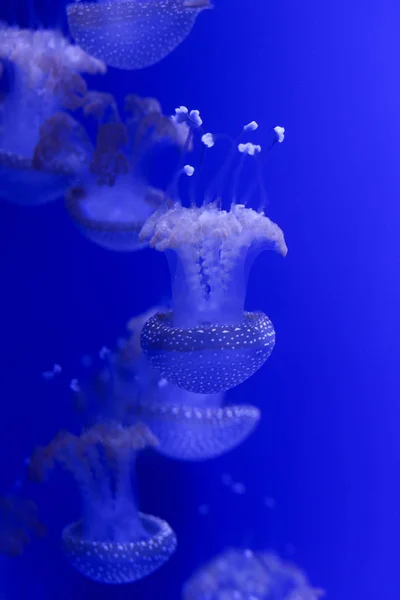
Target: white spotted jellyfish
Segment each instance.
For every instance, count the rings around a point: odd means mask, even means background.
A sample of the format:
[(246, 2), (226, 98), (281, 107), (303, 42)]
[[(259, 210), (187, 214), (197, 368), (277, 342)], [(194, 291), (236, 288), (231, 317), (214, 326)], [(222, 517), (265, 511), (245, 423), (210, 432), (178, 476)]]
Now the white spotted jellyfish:
[[(246, 156), (251, 155), (256, 159), (262, 147), (249, 143), (234, 144), (234, 150), (198, 206), (194, 196), (190, 207), (183, 206), (178, 190), (178, 176), (175, 187), (168, 192), (165, 204), (146, 221), (139, 239), (167, 255), (171, 273), (173, 310), (156, 314), (149, 319), (143, 328), (141, 336), (142, 349), (153, 367), (170, 382), (191, 392), (206, 394), (223, 392), (238, 385), (253, 375), (265, 362), (272, 352), (275, 342), (275, 333), (272, 321), (262, 312), (245, 312), (244, 307), (248, 272), (256, 256), (265, 249), (273, 249), (285, 257), (287, 249), (282, 230), (265, 215), (262, 202), (258, 211), (246, 207), (246, 202), (256, 189), (250, 185), (248, 199), (240, 202), (237, 197), (237, 185)], [(230, 191), (230, 206), (226, 211), (222, 207), (223, 198), (219, 187), (228, 174), (238, 148), (241, 160), (232, 179), (233, 187)], [(188, 111), (184, 106), (176, 110), (176, 119), (187, 123), (193, 131), (201, 128), (202, 123), (198, 111)], [(202, 134), (203, 146), (212, 147), (216, 138), (210, 134)], [(283, 140), (283, 128), (273, 130), (274, 142)], [(193, 176), (193, 167), (185, 164), (180, 171)], [(258, 127), (254, 121), (244, 127), (244, 132), (252, 131)], [(262, 179), (257, 182), (263, 192)]]
[(112, 375), (108, 379), (112, 384), (111, 403), (120, 416), (124, 414), (144, 422), (156, 436), (159, 441), (157, 451), (171, 458), (188, 461), (201, 461), (211, 459), (226, 453), (238, 446), (252, 433), (260, 418), (260, 411), (250, 404), (234, 405), (224, 404), (224, 393), (204, 394), (197, 394), (178, 387), (161, 378), (144, 357), (140, 347), (140, 333), (149, 316), (154, 315), (154, 309), (129, 321), (130, 338), (123, 343), (111, 363)]
[(67, 5), (67, 14), (70, 33), (76, 42), (88, 53), (104, 61), (107, 65), (121, 69), (133, 70), (145, 68), (159, 62), (181, 44), (190, 33), (198, 16), (203, 10), (211, 8), (209, 0), (100, 0), (93, 2), (77, 1)]
[(182, 593), (182, 600), (311, 600), (317, 600), (324, 595), (324, 590), (313, 588), (310, 584), (306, 575), (295, 565), (283, 560), (273, 552), (257, 552), (247, 549), (241, 549), (229, 548), (196, 571), (184, 585)]
[(162, 204), (164, 196), (162, 191), (150, 185), (149, 174), (155, 163), (160, 164), (163, 148), (180, 148), (186, 144), (188, 126), (164, 115), (157, 99), (130, 95), (125, 98), (125, 120), (121, 119), (117, 103), (111, 94), (89, 91), (83, 105), (83, 115), (97, 123), (97, 139), (94, 147), (84, 126), (75, 121), (71, 133), (71, 140), (79, 140), (82, 154), (86, 155), (86, 170), (81, 172), (80, 180), (66, 192), (66, 207), (78, 228), (88, 239), (107, 249), (117, 251), (132, 251), (141, 249), (146, 245), (139, 241), (139, 233), (145, 221)]
[(45, 447), (35, 450), (30, 463), (31, 479), (41, 482), (55, 463), (59, 463), (74, 476), (82, 495), (82, 519), (66, 526), (62, 533), (62, 546), (64, 554), (71, 565), (85, 576), (100, 583), (115, 584), (131, 583), (150, 574), (167, 561), (176, 548), (176, 537), (169, 525), (159, 518), (138, 511), (132, 485), (132, 467), (138, 450), (157, 444), (157, 440), (142, 423), (127, 428), (115, 423), (95, 425), (78, 436), (68, 433), (60, 433)]
[(81, 73), (102, 74), (107, 70), (103, 62), (90, 56), (79, 47), (71, 44), (57, 31), (47, 30), (36, 31), (7, 26), (0, 23), (0, 172), (1, 186), (0, 197), (14, 203), (28, 205), (42, 204), (62, 197), (77, 176), (82, 166), (80, 153), (75, 153), (76, 145), (70, 153), (68, 146), (64, 144), (65, 132), (72, 117), (60, 111), (78, 109), (82, 104), (87, 92), (87, 87)]

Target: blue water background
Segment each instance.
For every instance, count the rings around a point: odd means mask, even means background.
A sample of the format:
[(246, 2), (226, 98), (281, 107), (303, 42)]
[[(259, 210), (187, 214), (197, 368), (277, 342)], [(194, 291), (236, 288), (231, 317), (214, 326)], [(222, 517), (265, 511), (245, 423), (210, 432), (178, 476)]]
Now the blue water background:
[[(32, 490), (49, 530), (48, 538), (32, 547), (23, 558), (5, 564), (5, 598), (64, 599), (70, 598), (178, 600), (182, 583), (194, 568), (230, 544), (275, 549), (299, 563), (332, 600), (398, 600), (399, 480), (399, 260), (400, 176), (398, 142), (400, 131), (399, 9), (392, 0), (373, 1), (215, 0), (215, 11), (201, 15), (191, 37), (163, 62), (142, 72), (122, 73), (110, 69), (106, 79), (93, 82), (101, 89), (111, 89), (120, 99), (128, 91), (158, 97), (167, 112), (182, 104), (200, 110), (208, 130), (235, 134), (246, 121), (258, 120), (261, 133), (278, 124), (286, 127), (288, 139), (271, 154), (266, 176), (270, 204), (268, 213), (285, 231), (290, 253), (285, 260), (265, 253), (255, 263), (248, 286), (247, 308), (262, 308), (273, 319), (278, 343), (265, 368), (227, 396), (233, 402), (251, 401), (262, 409), (262, 422), (250, 440), (228, 455), (204, 464), (181, 464), (148, 454), (138, 462), (141, 507), (168, 520), (177, 532), (180, 547), (170, 562), (152, 576), (132, 586), (109, 588), (88, 582), (64, 563), (58, 546), (61, 527), (79, 516), (79, 500), (73, 482), (59, 474), (46, 487)], [(111, 347), (129, 318), (169, 295), (169, 277), (165, 257), (149, 250), (130, 255), (107, 252), (82, 238), (67, 218), (61, 202), (34, 210), (0, 204), (1, 357), (0, 366), (2, 413), (0, 421), (1, 493), (6, 493), (23, 471), (23, 462), (37, 443), (46, 443), (58, 429), (70, 426), (74, 418), (66, 389), (69, 375), (73, 378), (83, 354), (96, 353), (102, 345)], [(26, 26), (33, 15), (44, 25), (64, 25), (62, 3), (27, 5), (20, 0), (0, 9), (0, 16)], [(66, 380), (48, 388), (39, 374), (56, 362), (62, 365)], [(220, 482), (224, 472), (245, 485), (246, 494), (236, 495)], [(276, 509), (268, 509), (263, 501), (266, 496), (276, 499)], [(208, 515), (198, 514), (201, 504), (209, 507)]]

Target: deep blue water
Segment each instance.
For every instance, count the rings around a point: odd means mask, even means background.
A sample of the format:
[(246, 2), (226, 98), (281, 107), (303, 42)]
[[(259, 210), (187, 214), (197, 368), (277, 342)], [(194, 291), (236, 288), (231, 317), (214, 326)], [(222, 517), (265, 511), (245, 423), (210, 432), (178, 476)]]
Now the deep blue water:
[[(191, 36), (164, 61), (142, 72), (123, 74), (111, 69), (106, 80), (94, 82), (121, 97), (128, 91), (158, 97), (167, 112), (182, 104), (199, 109), (209, 129), (235, 134), (245, 122), (255, 119), (265, 128), (278, 124), (286, 126), (287, 140), (270, 155), (266, 177), (270, 205), (267, 214), (284, 229), (290, 252), (286, 259), (264, 253), (255, 262), (248, 287), (247, 307), (264, 309), (274, 322), (278, 343), (266, 365), (251, 379), (228, 393), (230, 401), (249, 399), (263, 411), (259, 429), (240, 447), (223, 457), (201, 464), (183, 464), (147, 454), (138, 463), (141, 507), (168, 520), (176, 531), (180, 547), (168, 564), (143, 581), (122, 588), (101, 587), (82, 578), (64, 563), (58, 544), (61, 527), (76, 517), (80, 506), (72, 484), (56, 476), (47, 487), (33, 491), (50, 534), (5, 568), (6, 598), (63, 599), (69, 598), (178, 600), (181, 586), (196, 566), (231, 544), (273, 549), (294, 559), (332, 600), (398, 600), (399, 478), (400, 457), (399, 358), (400, 174), (398, 144), (400, 132), (399, 9), (392, 0), (353, 2), (215, 0), (215, 10), (201, 15)], [(0, 203), (1, 361), (2, 417), (0, 421), (1, 493), (5, 494), (23, 470), (23, 462), (37, 443), (46, 443), (60, 427), (67, 428), (72, 416), (62, 386), (48, 388), (39, 375), (56, 361), (72, 377), (82, 355), (113, 344), (129, 318), (169, 295), (169, 274), (164, 256), (149, 250), (132, 254), (108, 253), (80, 236), (68, 219), (61, 202), (30, 210)], [(20, 1), (0, 8), (0, 17), (27, 26), (33, 16), (47, 26), (62, 25), (63, 6)], [(220, 482), (225, 472), (247, 487), (244, 495), (235, 495)], [(264, 505), (266, 495), (277, 501), (274, 510)], [(207, 515), (198, 514), (201, 504), (210, 507)]]

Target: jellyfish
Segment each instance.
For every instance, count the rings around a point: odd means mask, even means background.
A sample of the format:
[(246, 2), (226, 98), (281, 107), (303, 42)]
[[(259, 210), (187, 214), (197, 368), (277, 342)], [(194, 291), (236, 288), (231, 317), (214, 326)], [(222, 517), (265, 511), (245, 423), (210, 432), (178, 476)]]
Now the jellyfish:
[[(263, 204), (257, 211), (247, 206), (237, 196), (237, 181), (243, 168), (243, 161), (247, 155), (257, 155), (262, 147), (249, 143), (236, 145), (242, 157), (234, 176), (229, 177), (230, 157), (217, 178), (217, 184), (227, 178), (233, 181), (228, 209), (223, 209), (221, 192), (211, 186), (198, 206), (193, 195), (190, 208), (184, 206), (176, 190), (170, 190), (171, 198), (144, 223), (139, 239), (167, 255), (171, 273), (173, 310), (157, 313), (149, 319), (143, 328), (141, 336), (142, 349), (153, 367), (170, 382), (189, 391), (206, 394), (218, 393), (233, 388), (253, 375), (269, 357), (275, 344), (275, 331), (271, 321), (262, 311), (246, 312), (244, 306), (249, 269), (257, 255), (265, 249), (273, 249), (285, 257), (287, 249), (282, 230), (265, 215)], [(193, 127), (199, 128), (202, 122), (197, 111), (188, 112), (184, 106), (177, 110), (179, 120), (183, 118)], [(212, 134), (202, 134), (203, 143), (211, 148), (214, 142)], [(186, 164), (181, 171), (192, 177), (194, 168)], [(275, 130), (273, 144), (279, 139)], [(249, 131), (250, 123), (243, 131)], [(250, 184), (248, 192), (254, 192)]]
[(104, 61), (107, 65), (122, 69), (132, 70), (145, 68), (159, 62), (181, 44), (190, 33), (200, 12), (213, 7), (208, 0), (99, 0), (95, 2), (84, 2), (77, 1), (67, 5), (68, 22), (71, 35), (80, 46), (90, 54)]
[(58, 156), (58, 161), (48, 149), (55, 115), (64, 110), (75, 110), (80, 107), (88, 89), (81, 73), (105, 73), (106, 69), (104, 63), (87, 55), (80, 47), (69, 44), (58, 31), (46, 30), (34, 31), (0, 24), (0, 85), (2, 92), (0, 99), (0, 165), (1, 197), (14, 203), (28, 205), (42, 204), (63, 196), (74, 180), (81, 166), (77, 154)]
[(296, 600), (317, 600), (324, 595), (322, 590), (311, 587), (307, 577), (297, 566), (283, 560), (275, 552), (263, 552), (230, 548), (210, 561), (193, 574), (183, 587), (182, 600)]
[[(160, 164), (164, 155), (162, 150), (176, 149), (185, 145), (188, 134), (187, 126), (176, 122), (163, 114), (159, 102), (153, 98), (142, 98), (131, 94), (125, 98), (125, 112), (127, 116), (126, 121), (121, 120), (116, 102), (112, 95), (98, 92), (88, 92), (83, 107), (83, 111), (87, 118), (95, 119), (98, 124), (96, 145), (89, 150), (88, 168), (78, 184), (70, 188), (66, 195), (66, 205), (69, 213), (81, 232), (90, 240), (107, 249), (117, 251), (135, 251), (147, 245), (139, 241), (140, 230), (147, 218), (161, 205), (164, 199), (164, 193), (149, 182), (149, 172), (155, 163)], [(79, 136), (84, 139), (84, 130)], [(82, 148), (87, 148), (87, 144), (83, 144)]]
[(117, 584), (129, 583), (144, 577), (156, 570), (169, 559), (176, 546), (176, 537), (169, 525), (159, 518), (138, 511), (132, 488), (132, 464), (139, 449), (157, 444), (157, 440), (143, 424), (138, 423), (131, 427), (124, 427), (119, 424), (103, 424), (99, 423), (78, 436), (67, 433), (59, 433), (47, 447), (37, 449), (32, 457), (30, 466), (32, 479), (42, 481), (57, 461), (74, 476), (82, 494), (82, 519), (66, 526), (62, 533), (62, 546), (64, 554), (71, 565), (85, 576), (100, 583)]

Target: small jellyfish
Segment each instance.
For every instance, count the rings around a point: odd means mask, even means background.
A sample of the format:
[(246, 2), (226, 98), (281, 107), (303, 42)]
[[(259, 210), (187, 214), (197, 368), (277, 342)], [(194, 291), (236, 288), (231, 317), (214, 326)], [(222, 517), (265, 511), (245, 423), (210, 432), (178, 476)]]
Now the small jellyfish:
[[(35, 31), (21, 29), (0, 24), (0, 85), (2, 92), (0, 99), (0, 177), (2, 184), (0, 196), (6, 200), (19, 204), (28, 205), (43, 204), (63, 196), (76, 177), (80, 167), (80, 157), (76, 154), (74, 145), (72, 154), (68, 155), (68, 148), (60, 148), (66, 128), (61, 126), (59, 112), (65, 109), (74, 110), (80, 107), (88, 90), (81, 73), (104, 73), (106, 69), (104, 63), (87, 55), (81, 48), (70, 44), (59, 32), (48, 30)], [(68, 115), (64, 115), (64, 121), (68, 121)]]
[(78, 1), (67, 5), (68, 22), (71, 35), (80, 46), (90, 54), (104, 61), (107, 65), (126, 70), (140, 69), (150, 66), (160, 61), (178, 47), (190, 33), (200, 12), (213, 7), (208, 0), (114, 0), (91, 2)]
[(157, 440), (144, 425), (138, 424), (129, 428), (114, 424), (98, 424), (85, 431), (80, 437), (67, 433), (59, 433), (47, 447), (37, 449), (30, 462), (31, 477), (38, 482), (42, 480), (57, 461), (73, 475), (81, 491), (83, 504), (82, 519), (66, 526), (62, 534), (63, 551), (70, 564), (85, 576), (100, 583), (117, 584), (129, 583), (144, 577), (156, 570), (169, 559), (176, 546), (176, 536), (166, 522), (156, 517), (138, 512), (132, 487), (132, 465), (138, 450), (157, 444)]
[[(271, 321), (262, 311), (248, 312), (244, 310), (248, 272), (256, 256), (265, 249), (273, 249), (285, 257), (287, 249), (282, 230), (265, 215), (263, 201), (258, 211), (246, 206), (255, 189), (250, 184), (242, 201), (238, 197), (238, 180), (243, 169), (245, 157), (249, 155), (256, 158), (262, 148), (258, 145), (238, 143), (234, 151), (242, 155), (234, 176), (229, 177), (231, 156), (202, 198), (201, 205), (196, 205), (196, 190), (192, 191), (190, 207), (183, 207), (177, 185), (170, 191), (168, 201), (146, 221), (139, 238), (167, 256), (171, 272), (173, 311), (159, 312), (150, 318), (142, 330), (141, 341), (143, 351), (154, 368), (170, 382), (189, 391), (207, 394), (217, 393), (233, 388), (253, 375), (269, 357), (275, 344), (275, 332)], [(185, 122), (194, 129), (201, 129), (201, 120), (197, 111), (189, 111), (183, 106), (177, 109), (177, 122)], [(233, 180), (229, 194), (230, 204), (227, 210), (222, 209), (223, 196), (219, 187), (226, 180)], [(262, 181), (259, 177), (259, 184), (263, 199), (264, 194)], [(202, 143), (212, 149), (208, 138)], [(278, 139), (278, 134), (274, 132), (273, 145)], [(181, 172), (188, 173), (187, 164)]]
[(39, 519), (37, 507), (34, 501), (14, 494), (3, 497), (0, 497), (0, 554), (10, 556), (20, 556), (31, 541), (33, 537), (38, 538), (43, 537), (46, 531), (45, 527)]
[(228, 549), (195, 572), (183, 587), (182, 600), (310, 600), (317, 600), (325, 594), (321, 589), (312, 588), (305, 574), (295, 565), (282, 560), (278, 555), (272, 552), (254, 552), (250, 550), (234, 549)]
[(139, 242), (139, 234), (144, 222), (160, 206), (164, 198), (163, 193), (149, 184), (149, 172), (161, 148), (178, 148), (185, 145), (188, 134), (187, 125), (177, 123), (172, 119), (163, 115), (160, 104), (154, 98), (142, 98), (132, 95), (126, 97), (125, 102), (126, 121), (121, 120), (117, 105), (112, 95), (96, 92), (88, 92), (83, 108), (84, 114), (96, 120), (98, 125), (96, 146), (90, 150), (89, 167), (77, 186), (73, 186), (66, 195), (67, 210), (82, 233), (90, 240), (107, 249), (117, 251), (133, 251), (143, 248), (146, 244)]

